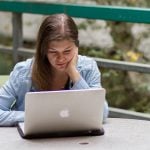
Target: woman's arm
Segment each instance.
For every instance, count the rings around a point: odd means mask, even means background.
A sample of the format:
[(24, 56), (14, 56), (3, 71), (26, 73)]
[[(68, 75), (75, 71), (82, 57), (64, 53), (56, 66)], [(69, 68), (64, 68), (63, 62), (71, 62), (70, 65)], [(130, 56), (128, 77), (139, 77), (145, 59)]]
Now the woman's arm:
[[(74, 83), (71, 89), (73, 90), (77, 89), (81, 89), (96, 88), (100, 88), (101, 86), (101, 75), (96, 62), (95, 61), (91, 59), (90, 62), (88, 59), (87, 64), (85, 61), (82, 65), (78, 64), (83, 67), (82, 68), (80, 71), (80, 75), (79, 80), (76, 80), (78, 81)], [(104, 123), (106, 119), (107, 118), (109, 113), (108, 104), (106, 100), (105, 99), (104, 106), (104, 110), (103, 119)]]
[(80, 75), (79, 80), (76, 81), (73, 85), (72, 89), (81, 89), (96, 88), (100, 88), (101, 86), (101, 75), (99, 70), (95, 61), (91, 59), (92, 60), (89, 60), (85, 62), (83, 62), (81, 70), (78, 71)]
[(21, 92), (19, 91), (21, 86), (20, 87), (21, 82), (19, 78), (20, 68), (17, 64), (16, 66), (12, 72), (11, 73), (9, 79), (0, 89), (0, 126), (12, 126), (16, 124), (16, 123), (24, 120), (24, 113), (25, 112), (21, 111), (12, 110), (13, 105), (16, 101), (19, 93)]

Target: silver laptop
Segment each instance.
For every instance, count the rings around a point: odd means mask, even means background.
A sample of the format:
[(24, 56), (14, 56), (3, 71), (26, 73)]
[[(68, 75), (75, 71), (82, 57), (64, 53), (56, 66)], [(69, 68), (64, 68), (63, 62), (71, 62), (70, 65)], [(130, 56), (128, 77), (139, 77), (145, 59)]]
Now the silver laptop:
[(94, 88), (96, 89), (73, 90), (52, 91), (36, 92), (28, 92), (25, 97), (25, 121), (18, 124), (18, 130), (20, 134), (23, 138), (35, 138), (63, 136), (67, 136), (98, 135), (103, 135), (104, 131), (102, 127), (103, 116), (103, 112), (105, 96), (105, 89), (101, 88)]

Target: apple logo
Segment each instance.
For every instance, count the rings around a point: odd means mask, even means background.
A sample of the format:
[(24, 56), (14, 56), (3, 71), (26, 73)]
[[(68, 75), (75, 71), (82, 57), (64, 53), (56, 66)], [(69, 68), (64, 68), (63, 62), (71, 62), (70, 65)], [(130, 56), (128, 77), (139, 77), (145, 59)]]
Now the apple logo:
[(63, 109), (65, 110), (61, 110), (60, 113), (60, 117), (65, 118), (69, 117), (70, 116), (69, 111), (68, 109)]

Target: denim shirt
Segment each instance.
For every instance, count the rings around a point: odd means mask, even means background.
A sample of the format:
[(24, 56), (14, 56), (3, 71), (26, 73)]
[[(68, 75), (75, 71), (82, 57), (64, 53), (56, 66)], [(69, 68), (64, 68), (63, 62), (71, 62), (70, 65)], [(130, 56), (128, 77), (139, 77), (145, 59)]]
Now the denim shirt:
[[(34, 58), (30, 58), (32, 59), (27, 59), (26, 61), (20, 62), (16, 64), (13, 70), (10, 74), (10, 76), (8, 80), (0, 89), (0, 126), (12, 126), (16, 124), (17, 122), (21, 122), (24, 121), (24, 104), (25, 94), (30, 91), (36, 91), (32, 84), (31, 74), (32, 70), (32, 64), (34, 60)], [(69, 90), (70, 89), (72, 90), (79, 89), (97, 88), (101, 87), (100, 77), (100, 73), (96, 63), (93, 59), (89, 58), (88, 57), (79, 55), (77, 64), (77, 68), (80, 74), (80, 80), (72, 85), (70, 84)], [(105, 100), (104, 111), (104, 117), (103, 115), (104, 120), (107, 118), (108, 114), (108, 105), (106, 101)]]

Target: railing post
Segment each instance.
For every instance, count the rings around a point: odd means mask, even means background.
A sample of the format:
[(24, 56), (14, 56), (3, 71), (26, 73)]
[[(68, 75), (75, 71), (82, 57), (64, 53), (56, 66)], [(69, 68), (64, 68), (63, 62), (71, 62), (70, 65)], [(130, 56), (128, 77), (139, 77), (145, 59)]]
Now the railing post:
[(20, 46), (21, 48), (23, 43), (22, 32), (23, 32), (22, 29), (22, 14), (20, 13), (12, 13), (12, 24), (13, 30), (12, 28), (13, 32), (12, 31), (13, 36), (12, 34), (13, 40), (13, 59), (14, 65), (18, 60), (18, 49)]

